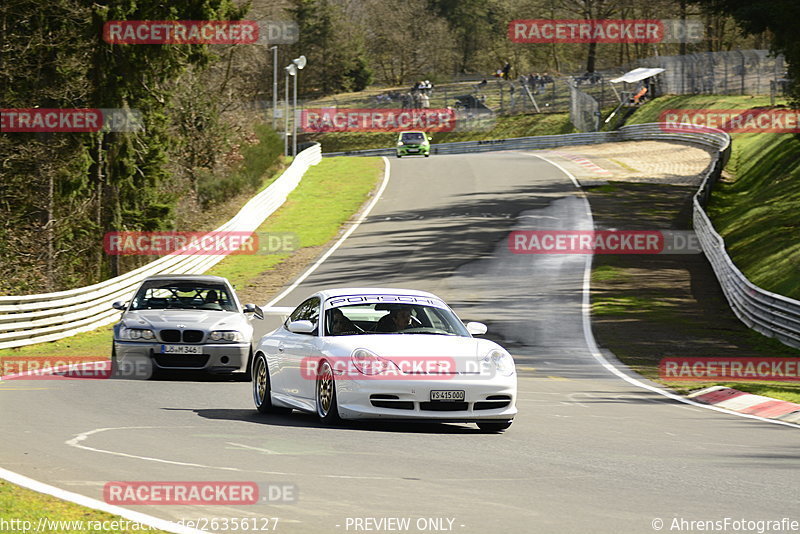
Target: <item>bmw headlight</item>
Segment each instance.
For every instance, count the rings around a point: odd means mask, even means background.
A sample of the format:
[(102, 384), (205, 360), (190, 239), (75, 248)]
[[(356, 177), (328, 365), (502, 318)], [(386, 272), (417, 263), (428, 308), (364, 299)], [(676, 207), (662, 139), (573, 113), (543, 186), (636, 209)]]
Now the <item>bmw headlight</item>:
[(399, 371), (397, 365), (389, 359), (383, 358), (364, 348), (354, 349), (351, 355), (351, 362), (359, 372), (365, 375), (377, 375), (388, 371), (393, 372)]
[(132, 328), (122, 327), (119, 332), (119, 337), (121, 340), (140, 341), (150, 341), (156, 338), (152, 330), (148, 329), (136, 329)]
[(484, 361), (493, 365), (497, 372), (503, 376), (512, 376), (515, 372), (515, 364), (513, 358), (506, 351), (499, 349), (493, 349), (484, 357)]
[(212, 331), (209, 335), (209, 340), (214, 341), (239, 342), (244, 342), (244, 337), (242, 333), (238, 331)]

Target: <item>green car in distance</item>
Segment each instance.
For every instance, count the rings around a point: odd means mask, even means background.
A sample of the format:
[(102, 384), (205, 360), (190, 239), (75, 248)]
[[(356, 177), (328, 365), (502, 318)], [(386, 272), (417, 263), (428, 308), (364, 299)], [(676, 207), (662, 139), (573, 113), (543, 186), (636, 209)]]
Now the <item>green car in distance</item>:
[(399, 134), (397, 142), (396, 153), (397, 157), (399, 158), (405, 155), (423, 155), (428, 158), (430, 154), (430, 141), (432, 138), (422, 131), (404, 131)]

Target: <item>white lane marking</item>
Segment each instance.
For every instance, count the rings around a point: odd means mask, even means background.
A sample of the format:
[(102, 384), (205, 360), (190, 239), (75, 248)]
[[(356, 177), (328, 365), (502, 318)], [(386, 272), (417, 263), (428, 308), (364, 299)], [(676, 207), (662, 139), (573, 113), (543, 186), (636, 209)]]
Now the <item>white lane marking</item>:
[[(766, 418), (750, 414), (745, 414), (711, 405), (700, 403), (642, 382), (625, 374), (607, 360), (600, 351), (592, 332), (591, 325), (591, 307), (590, 302), (591, 270), (593, 258), (593, 254), (587, 254), (585, 263), (582, 300), (582, 318), (584, 338), (588, 349), (597, 362), (611, 373), (632, 385), (658, 394), (673, 400), (696, 407), (769, 423), (796, 428), (800, 428), (799, 424)], [(581, 192), (583, 192), (577, 180), (571, 173), (558, 163), (540, 155), (534, 154), (529, 154), (553, 165), (567, 175)], [(580, 194), (584, 201), (592, 230), (594, 227), (590, 204), (585, 194)]]
[(538, 158), (560, 169), (572, 182), (575, 187), (580, 190), (581, 188), (580, 183), (574, 175), (568, 171), (561, 165), (543, 156), (533, 153), (523, 152), (522, 154)]
[(190, 528), (175, 523), (139, 512), (133, 511), (82, 495), (64, 490), (32, 479), (16, 473), (0, 468), (0, 478), (22, 487), (82, 506), (88, 507), (122, 517), (128, 520), (146, 525), (158, 529), (179, 534), (208, 534), (204, 531)]
[(262, 452), (273, 455), (281, 455), (284, 454), (279, 452), (264, 448), (251, 446), (246, 445), (232, 442), (226, 442), (226, 444), (234, 446), (242, 449), (251, 450)]
[[(246, 470), (234, 467), (214, 466), (188, 462), (183, 462), (152, 457), (136, 455), (115, 451), (90, 447), (80, 443), (84, 441), (90, 436), (101, 432), (123, 430), (157, 429), (168, 427), (146, 426), (139, 426), (135, 427), (116, 427), (100, 428), (78, 434), (72, 439), (65, 441), (66, 445), (89, 451), (103, 453), (123, 457), (181, 466), (230, 471), (241, 472)], [(277, 472), (268, 472), (269, 474), (286, 475), (291, 473)]]
[(344, 242), (359, 226), (363, 222), (380, 199), (384, 191), (388, 184), (390, 176), (390, 162), (388, 158), (382, 157), (385, 164), (383, 182), (373, 198), (353, 225), (341, 236), (337, 242), (299, 277), (294, 282), (265, 305), (263, 307), (271, 307), (295, 289), (340, 247)]
[[(64, 443), (68, 445), (92, 452), (108, 454), (127, 458), (187, 467), (195, 467), (203, 469), (210, 469), (239, 472), (286, 476), (307, 476), (323, 478), (344, 478), (364, 480), (397, 480), (401, 477), (391, 476), (370, 476), (311, 474), (306, 473), (271, 471), (255, 470), (251, 468), (244, 469), (233, 467), (207, 465), (187, 462), (181, 462), (146, 456), (135, 455), (121, 452), (91, 447), (80, 444), (90, 436), (101, 432), (121, 430), (189, 428), (194, 427), (169, 427), (147, 426), (137, 426), (135, 427), (119, 427), (99, 428), (79, 434)], [(503, 478), (499, 479), (491, 478), (484, 479), (466, 478), (441, 479), (444, 480), (518, 480)]]

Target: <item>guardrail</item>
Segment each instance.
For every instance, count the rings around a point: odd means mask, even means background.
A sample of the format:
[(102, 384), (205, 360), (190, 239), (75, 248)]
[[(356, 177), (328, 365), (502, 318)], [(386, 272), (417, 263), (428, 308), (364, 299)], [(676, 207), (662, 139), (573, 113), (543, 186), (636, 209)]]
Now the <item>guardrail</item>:
[[(625, 141), (646, 140), (688, 142), (713, 150), (715, 154), (711, 164), (703, 173), (703, 180), (693, 199), (693, 225), (704, 252), (713, 269), (731, 308), (738, 318), (749, 327), (769, 337), (773, 337), (790, 346), (800, 349), (800, 301), (770, 292), (752, 284), (734, 264), (726, 250), (723, 238), (718, 234), (704, 210), (714, 184), (718, 179), (730, 156), (730, 137), (722, 131), (683, 125), (677, 128), (667, 130), (663, 124), (626, 125), (617, 131), (529, 137), (436, 144), (431, 147), (432, 154), (475, 153), (502, 150), (526, 150), (551, 148), (563, 146)], [(395, 156), (395, 149), (389, 148), (323, 154), (323, 156)]]
[[(158, 274), (202, 274), (226, 257), (221, 255), (173, 253), (120, 276), (89, 286), (54, 293), (19, 296), (0, 296), (0, 349), (17, 347), (61, 339), (82, 332), (91, 330), (115, 322), (120, 312), (110, 307), (113, 302), (119, 300), (128, 300), (141, 281), (148, 276)], [(230, 220), (213, 232), (254, 232), (266, 218), (279, 208), (298, 184), (309, 167), (321, 162), (321, 149), (319, 143), (299, 153), (287, 170), (263, 191), (254, 197)]]

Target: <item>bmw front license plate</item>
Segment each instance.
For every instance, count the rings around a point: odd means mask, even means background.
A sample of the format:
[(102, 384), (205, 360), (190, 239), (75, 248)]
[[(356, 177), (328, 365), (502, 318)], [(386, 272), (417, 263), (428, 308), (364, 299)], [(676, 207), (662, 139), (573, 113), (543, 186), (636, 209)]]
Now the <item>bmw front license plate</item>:
[(202, 346), (180, 345), (161, 345), (161, 354), (202, 354)]
[(465, 390), (431, 390), (430, 395), (430, 401), (465, 401)]

